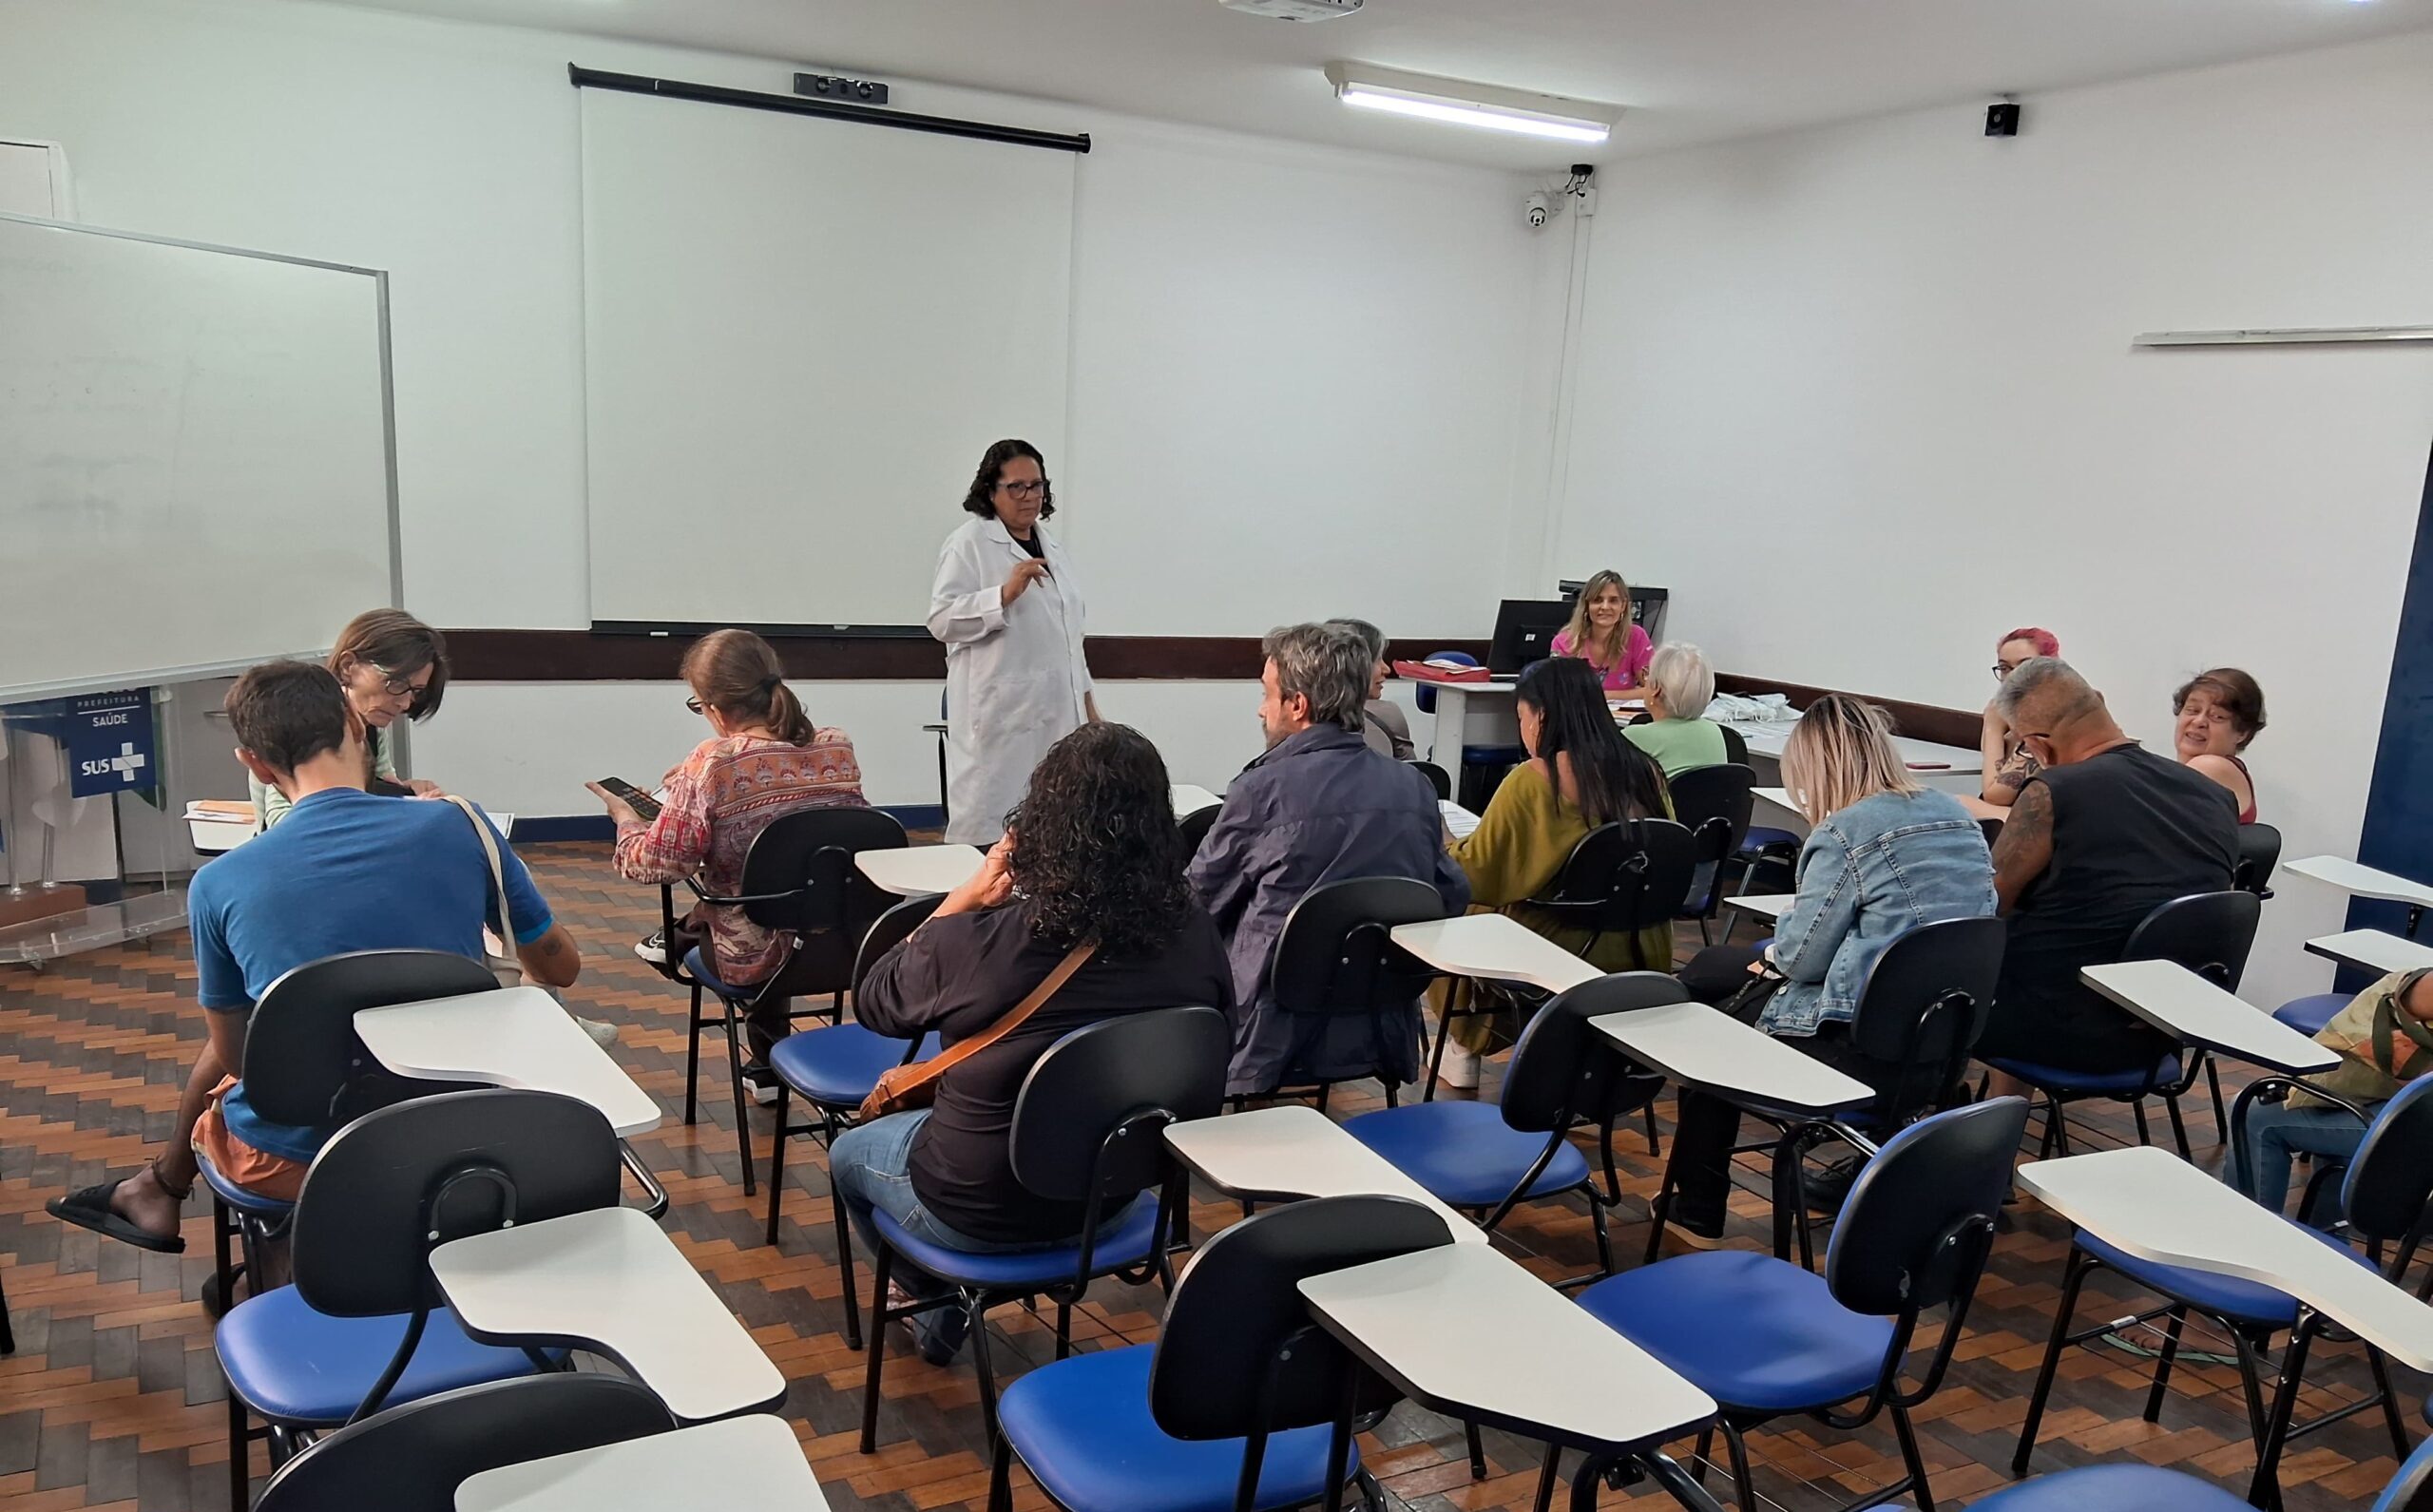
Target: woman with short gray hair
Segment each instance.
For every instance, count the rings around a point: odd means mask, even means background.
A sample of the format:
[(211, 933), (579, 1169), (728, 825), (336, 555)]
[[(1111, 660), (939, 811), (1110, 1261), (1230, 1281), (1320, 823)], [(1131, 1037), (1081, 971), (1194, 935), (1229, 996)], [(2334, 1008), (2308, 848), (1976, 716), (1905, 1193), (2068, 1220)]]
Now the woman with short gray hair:
[(1624, 735), (1659, 765), (1668, 780), (1684, 770), (1725, 763), (1729, 756), (1720, 727), (1702, 717), (1715, 697), (1715, 675), (1701, 649), (1691, 643), (1674, 641), (1657, 648), (1646, 674), (1645, 703), (1650, 721), (1627, 727)]

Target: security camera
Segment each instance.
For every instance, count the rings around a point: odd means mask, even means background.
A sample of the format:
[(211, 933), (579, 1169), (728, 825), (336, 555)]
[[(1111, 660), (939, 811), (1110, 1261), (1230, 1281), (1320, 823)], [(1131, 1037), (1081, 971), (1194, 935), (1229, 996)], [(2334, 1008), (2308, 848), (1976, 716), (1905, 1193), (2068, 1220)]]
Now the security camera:
[(1529, 193), (1524, 202), (1524, 216), (1526, 223), (1531, 229), (1544, 228), (1553, 213), (1552, 196), (1542, 191)]

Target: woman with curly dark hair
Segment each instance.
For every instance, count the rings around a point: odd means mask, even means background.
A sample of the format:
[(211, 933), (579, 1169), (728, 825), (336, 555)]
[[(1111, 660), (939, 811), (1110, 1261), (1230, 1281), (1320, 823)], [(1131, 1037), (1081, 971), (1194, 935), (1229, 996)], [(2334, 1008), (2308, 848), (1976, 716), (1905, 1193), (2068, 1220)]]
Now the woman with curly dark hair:
[[(1114, 1017), (1178, 1005), (1209, 1005), (1231, 1014), (1233, 996), (1227, 958), (1216, 927), (1184, 884), (1188, 854), (1172, 811), (1168, 773), (1156, 748), (1133, 728), (1097, 722), (1066, 734), (1039, 761), (1006, 834), (991, 851), (979, 872), (944, 900), (930, 920), (872, 967), (853, 1005), (858, 1022), (881, 1034), (908, 1039), (935, 1030), (948, 1044), (987, 1030), (1060, 969), (1069, 973), (1029, 1019), (939, 1079), (932, 1108), (880, 1118), (837, 1137), (831, 1151), (831, 1176), (866, 1244), (873, 1207), (917, 1235), (958, 1251), (989, 1253), (1055, 1247), (1078, 1236), (1082, 1204), (1041, 1197), (1015, 1178), (1008, 1153), (1015, 1099), (1033, 1063), (1063, 1035)], [(942, 1364), (960, 1347), (967, 1314), (951, 1307), (921, 1317), (924, 1355)], [(899, 1271), (916, 1296), (928, 1278)]]
[(941, 549), (927, 625), (948, 652), (947, 723), (948, 841), (987, 846), (1001, 836), (1006, 813), (1040, 757), (1063, 734), (1098, 717), (1083, 651), (1085, 610), (1069, 560), (1044, 526), (1057, 509), (1041, 452), (1026, 441), (1006, 438), (986, 450), (961, 507), (973, 517), (949, 536)]

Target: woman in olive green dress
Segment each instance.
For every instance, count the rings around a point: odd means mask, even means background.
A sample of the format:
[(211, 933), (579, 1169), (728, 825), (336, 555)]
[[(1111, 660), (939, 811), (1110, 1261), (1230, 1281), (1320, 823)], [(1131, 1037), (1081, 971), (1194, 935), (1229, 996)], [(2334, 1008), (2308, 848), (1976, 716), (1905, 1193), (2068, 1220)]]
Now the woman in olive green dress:
[[(1607, 932), (1587, 951), (1588, 930), (1562, 927), (1523, 901), (1549, 890), (1572, 851), (1590, 831), (1607, 823), (1673, 816), (1669, 794), (1657, 765), (1619, 731), (1593, 669), (1577, 659), (1557, 658), (1537, 662), (1523, 675), (1514, 693), (1521, 736), (1532, 757), (1511, 771), (1498, 788), (1472, 833), (1451, 847), (1469, 881), (1475, 910), (1501, 911), (1605, 971), (1672, 968), (1673, 929), (1667, 922), (1632, 933)], [(1440, 1079), (1455, 1087), (1476, 1086), (1479, 1053), (1486, 1047), (1493, 1025), (1488, 1016), (1455, 1019)], [(1472, 984), (1457, 981), (1451, 990), (1466, 994)]]

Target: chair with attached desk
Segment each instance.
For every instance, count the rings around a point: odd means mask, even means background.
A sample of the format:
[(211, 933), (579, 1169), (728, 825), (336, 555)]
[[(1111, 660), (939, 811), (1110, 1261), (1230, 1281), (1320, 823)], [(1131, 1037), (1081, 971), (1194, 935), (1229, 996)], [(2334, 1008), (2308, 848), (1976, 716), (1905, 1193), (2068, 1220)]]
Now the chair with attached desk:
[[(1161, 1137), (1166, 1125), (1221, 1112), (1233, 1035), (1225, 1016), (1211, 1006), (1154, 1009), (1093, 1024), (1062, 1037), (1033, 1064), (1017, 1096), (1010, 1133), (1012, 1172), (1025, 1188), (1042, 1197), (1084, 1205), (1080, 1234), (1066, 1244), (1012, 1253), (964, 1253), (914, 1236), (881, 1210), (870, 1215), (878, 1236), (866, 1346), (867, 1366), (860, 1445), (863, 1453), (875, 1452), (888, 1323), (944, 1307), (965, 1309), (984, 1423), (992, 1440), (998, 1429), (995, 1383), (989, 1358), (985, 1313), (999, 1303), (1046, 1296), (1056, 1303), (1057, 1358), (1070, 1354), (1070, 1311), (1097, 1277), (1113, 1274), (1173, 1285), (1166, 1239), (1188, 1194)], [(898, 1255), (952, 1291), (948, 1294), (891, 1305), (888, 1286)]]
[[(1934, 1506), (1910, 1414), (1937, 1390), (1953, 1356), (1988, 1254), (2028, 1110), (2023, 1101), (2002, 1098), (1931, 1116), (1887, 1140), (1857, 1178), (1832, 1236), (1821, 1277), (1791, 1262), (1744, 1251), (1720, 1250), (1674, 1257), (1598, 1283), (1580, 1294), (1578, 1305), (1704, 1390), (1717, 1402), (1739, 1508), (1757, 1508), (1743, 1435), (1746, 1429), (1779, 1417), (1805, 1413), (1840, 1431), (1855, 1430), (1888, 1411), (1905, 1466), (1904, 1479), (1848, 1504), (1868, 1507), (1912, 1489), (1927, 1512)], [(1915, 1387), (1904, 1386), (1905, 1367), (1923, 1316), (1939, 1308), (1946, 1314)], [(1701, 1432), (1698, 1455), (1705, 1457), (1713, 1428)]]
[(1753, 809), (1753, 772), (1744, 764), (1726, 764), (1682, 770), (1669, 784), (1676, 820), (1691, 830), (1695, 850), (1690, 892), (1676, 917), (1698, 922), (1702, 942), (1712, 944), (1711, 928), (1724, 898), (1723, 866), (1742, 852)]
[(566, 1372), (529, 1376), (468, 1387), (393, 1407), (316, 1441), (280, 1467), (257, 1502), (258, 1512), (425, 1512), (452, 1505), (460, 1484), (485, 1470), (666, 1432), (677, 1426), (667, 1408), (646, 1387), (605, 1374)]
[(1159, 1341), (1071, 1357), (1032, 1370), (1006, 1388), (992, 1451), (988, 1512), (1011, 1512), (1010, 1460), (1018, 1456), (1054, 1505), (1067, 1512), (1198, 1512), (1231, 1505), (1234, 1512), (1287, 1508), (1322, 1501), (1331, 1489), (1355, 1482), (1371, 1510), (1385, 1504), (1348, 1434), (1340, 1444), (1329, 1428), (1351, 1392), (1355, 1416), (1372, 1418), (1393, 1405), (1394, 1393), (1312, 1321), (1295, 1287), (1301, 1279), (1452, 1243), (1445, 1219), (1410, 1199), (1340, 1195), (1271, 1210), (1229, 1227), (1208, 1241), (1174, 1292)]
[[(1749, 892), (1758, 867), (1777, 864), (1789, 874), (1805, 841), (1800, 834), (1782, 827), (1752, 825), (1745, 830), (1734, 856), (1741, 865), (1739, 881), (1732, 890)], [(1731, 724), (1717, 722), (1726, 748), (1726, 763), (1746, 767), (1752, 766), (1746, 737)]]
[[(1656, 971), (1598, 977), (1553, 998), (1537, 1011), (1516, 1044), (1498, 1101), (1428, 1101), (1365, 1114), (1346, 1121), (1343, 1129), (1451, 1208), (1485, 1214), (1480, 1226), (1491, 1234), (1519, 1203), (1580, 1191), (1588, 1202), (1602, 1275), (1614, 1271), (1605, 1208), (1620, 1199), (1611, 1139), (1616, 1120), (1650, 1103), (1662, 1086), (1662, 1077), (1631, 1070), (1607, 1040), (1588, 1024), (1595, 1016), (1681, 1001), (1679, 983)], [(1584, 1119), (1599, 1127), (1609, 1191), (1600, 1192), (1587, 1158), (1568, 1138), (1571, 1128)]]
[[(2093, 1073), (1999, 1057), (1985, 1063), (2030, 1085), (2044, 1100), (2045, 1121), (2039, 1158), (2069, 1152), (2064, 1108), (2069, 1102), (2101, 1098), (2129, 1103), (2141, 1143), (2152, 1142), (2144, 1102), (2148, 1097), (2163, 1098), (2178, 1152), (2186, 1159), (2191, 1150), (2178, 1100), (2192, 1088), (2200, 1071), (2213, 1074), (2217, 1123), (2227, 1129), (2227, 1120), (2211, 1058), (2182, 1043), (2164, 1053), (2151, 1068)], [(2242, 976), (2260, 918), (2261, 901), (2253, 892), (2232, 890), (2174, 899), (2155, 909), (2132, 934), (2119, 958), (2124, 961), (2166, 960), (2174, 962), (2228, 991), (2234, 991)]]
[[(362, 1113), (416, 1096), (458, 1088), (459, 1083), (413, 1081), (388, 1073), (366, 1054), (352, 1025), (357, 1010), (491, 991), (499, 985), (489, 967), (479, 961), (441, 950), (375, 950), (344, 953), (294, 967), (272, 983), (248, 1015), (243, 1075), (249, 1102), (265, 1120), (303, 1127), (325, 1128), (340, 1125)], [(215, 1272), (205, 1307), (217, 1315), (234, 1302), (237, 1279), (252, 1273), (256, 1250), (284, 1231), (294, 1204), (252, 1193), (229, 1180), (198, 1152), (199, 1173), (214, 1197)], [(232, 1264), (232, 1244), (241, 1242), (246, 1254), (244, 1264)]]
[[(2077, 1229), (2047, 1347), (2012, 1464), (2013, 1475), (2025, 1475), (2063, 1347), (2118, 1330), (2122, 1320), (2108, 1321), (2074, 1334), (2069, 1330), (2080, 1289), (2091, 1273), (2106, 1268), (2165, 1299), (2165, 1305), (2137, 1314), (2135, 1321), (2168, 1316), (2143, 1418), (2156, 1422), (2189, 1312), (2211, 1319), (2233, 1342), (2254, 1439), (2262, 1453), (2268, 1435), (2264, 1358), (2275, 1335), (2298, 1325), (2303, 1311), (2297, 1297), (2260, 1282), (2146, 1260), (2082, 1229)], [(2339, 1235), (2303, 1229), (2397, 1285), (2413, 1261), (2433, 1215), (2433, 1079), (2418, 1079), (2372, 1118), (2341, 1188), (2348, 1231), (2367, 1243), (2361, 1254)], [(2286, 1426), (2285, 1442), (2379, 1405), (2396, 1453), (2404, 1459), (2410, 1448), (2384, 1353), (2368, 1343), (2365, 1349), (2377, 1391), (2307, 1424)], [(2240, 1101), (2238, 1124), (2243, 1134), (2244, 1113), (2260, 1091), (2302, 1086), (2289, 1078), (2269, 1078), (2250, 1088)], [(2284, 1377), (2302, 1371), (2306, 1349), (2293, 1340)], [(2329, 1172), (2323, 1169), (2309, 1184), (2299, 1207), (2304, 1214)], [(2235, 1158), (2245, 1162), (2242, 1139), (2234, 1144)]]
[[(788, 1021), (823, 1013), (839, 1024), (858, 944), (873, 922), (895, 901), (860, 873), (853, 858), (862, 851), (903, 848), (908, 842), (902, 825), (891, 815), (875, 809), (833, 807), (797, 811), (770, 821), (747, 850), (740, 894), (726, 898), (695, 892), (703, 905), (741, 909), (750, 921), (779, 935), (785, 951), (778, 967), (758, 984), (730, 986), (718, 979), (705, 947), (693, 948), (670, 975), (693, 993), (687, 1044), (684, 1122), (694, 1124), (701, 1029), (714, 1026), (724, 1030), (743, 1191), (750, 1197), (756, 1190), (743, 1076), (741, 1018), (762, 1004), (832, 993), (834, 999), (827, 1009), (789, 1011)], [(700, 1003), (704, 989), (719, 999), (720, 1012), (705, 1016)], [(669, 890), (662, 890), (663, 928), (675, 928)]]
[[(325, 1144), (309, 1168), (292, 1220), (293, 1285), (249, 1297), (220, 1318), (213, 1341), (228, 1388), (231, 1506), (246, 1506), (249, 1442), (268, 1436), (275, 1464), (293, 1455), (299, 1434), (364, 1420), (387, 1403), (415, 1400), (453, 1388), (555, 1368), (564, 1352), (477, 1344), (439, 1297), (429, 1255), (449, 1238), (617, 1205), (622, 1169), (615, 1134), (597, 1108), (553, 1093), (483, 1089), (437, 1094), (378, 1110), (350, 1123)], [(249, 1412), (268, 1425), (259, 1435), (248, 1428)]]
[(2254, 893), (2260, 899), (2268, 900), (2274, 896), (2269, 883), (2278, 864), (2283, 846), (2283, 837), (2276, 827), (2259, 822), (2241, 826), (2238, 833), (2239, 856), (2233, 872), (2233, 887)]
[[(786, 1143), (795, 1135), (810, 1135), (825, 1146), (853, 1121), (856, 1112), (887, 1070), (938, 1054), (939, 1039), (932, 1033), (916, 1042), (882, 1036), (854, 1022), (803, 1030), (777, 1043), (769, 1060), (779, 1083), (768, 1180), (769, 1192), (765, 1242), (776, 1246)], [(851, 984), (855, 995), (874, 965), (933, 915), (944, 896), (929, 895), (900, 902), (873, 923), (857, 949)], [(841, 1281), (840, 1298), (848, 1345), (861, 1348), (850, 1228), (841, 1199), (831, 1183), (832, 1215)], [(799, 1095), (818, 1116), (816, 1120), (789, 1124), (789, 1101)]]
[(1290, 910), (1274, 949), (1270, 977), (1276, 1010), (1295, 1023), (1295, 1045), (1317, 1044), (1337, 1021), (1365, 1019), (1370, 1033), (1371, 1057), (1364, 1065), (1333, 1065), (1324, 1079), (1310, 1073), (1298, 1049), (1286, 1062), (1274, 1085), (1234, 1099), (1237, 1108), (1250, 1098), (1314, 1089), (1317, 1107), (1325, 1109), (1331, 1085), (1373, 1077), (1381, 1081), (1389, 1107), (1398, 1102), (1399, 1077), (1418, 1015), (1417, 1005), (1435, 974), (1390, 941), (1394, 926), (1445, 918), (1444, 899), (1434, 885), (1403, 876), (1343, 879), (1312, 889)]
[[(2154, 1466), (2122, 1464), (2082, 1467), (2047, 1475), (2001, 1490), (1972, 1503), (1971, 1512), (2253, 1512), (2249, 1502), (2212, 1483), (2186, 1473)], [(2433, 1512), (2433, 1441), (2429, 1441), (2406, 1458), (2370, 1507), (2369, 1512)]]

